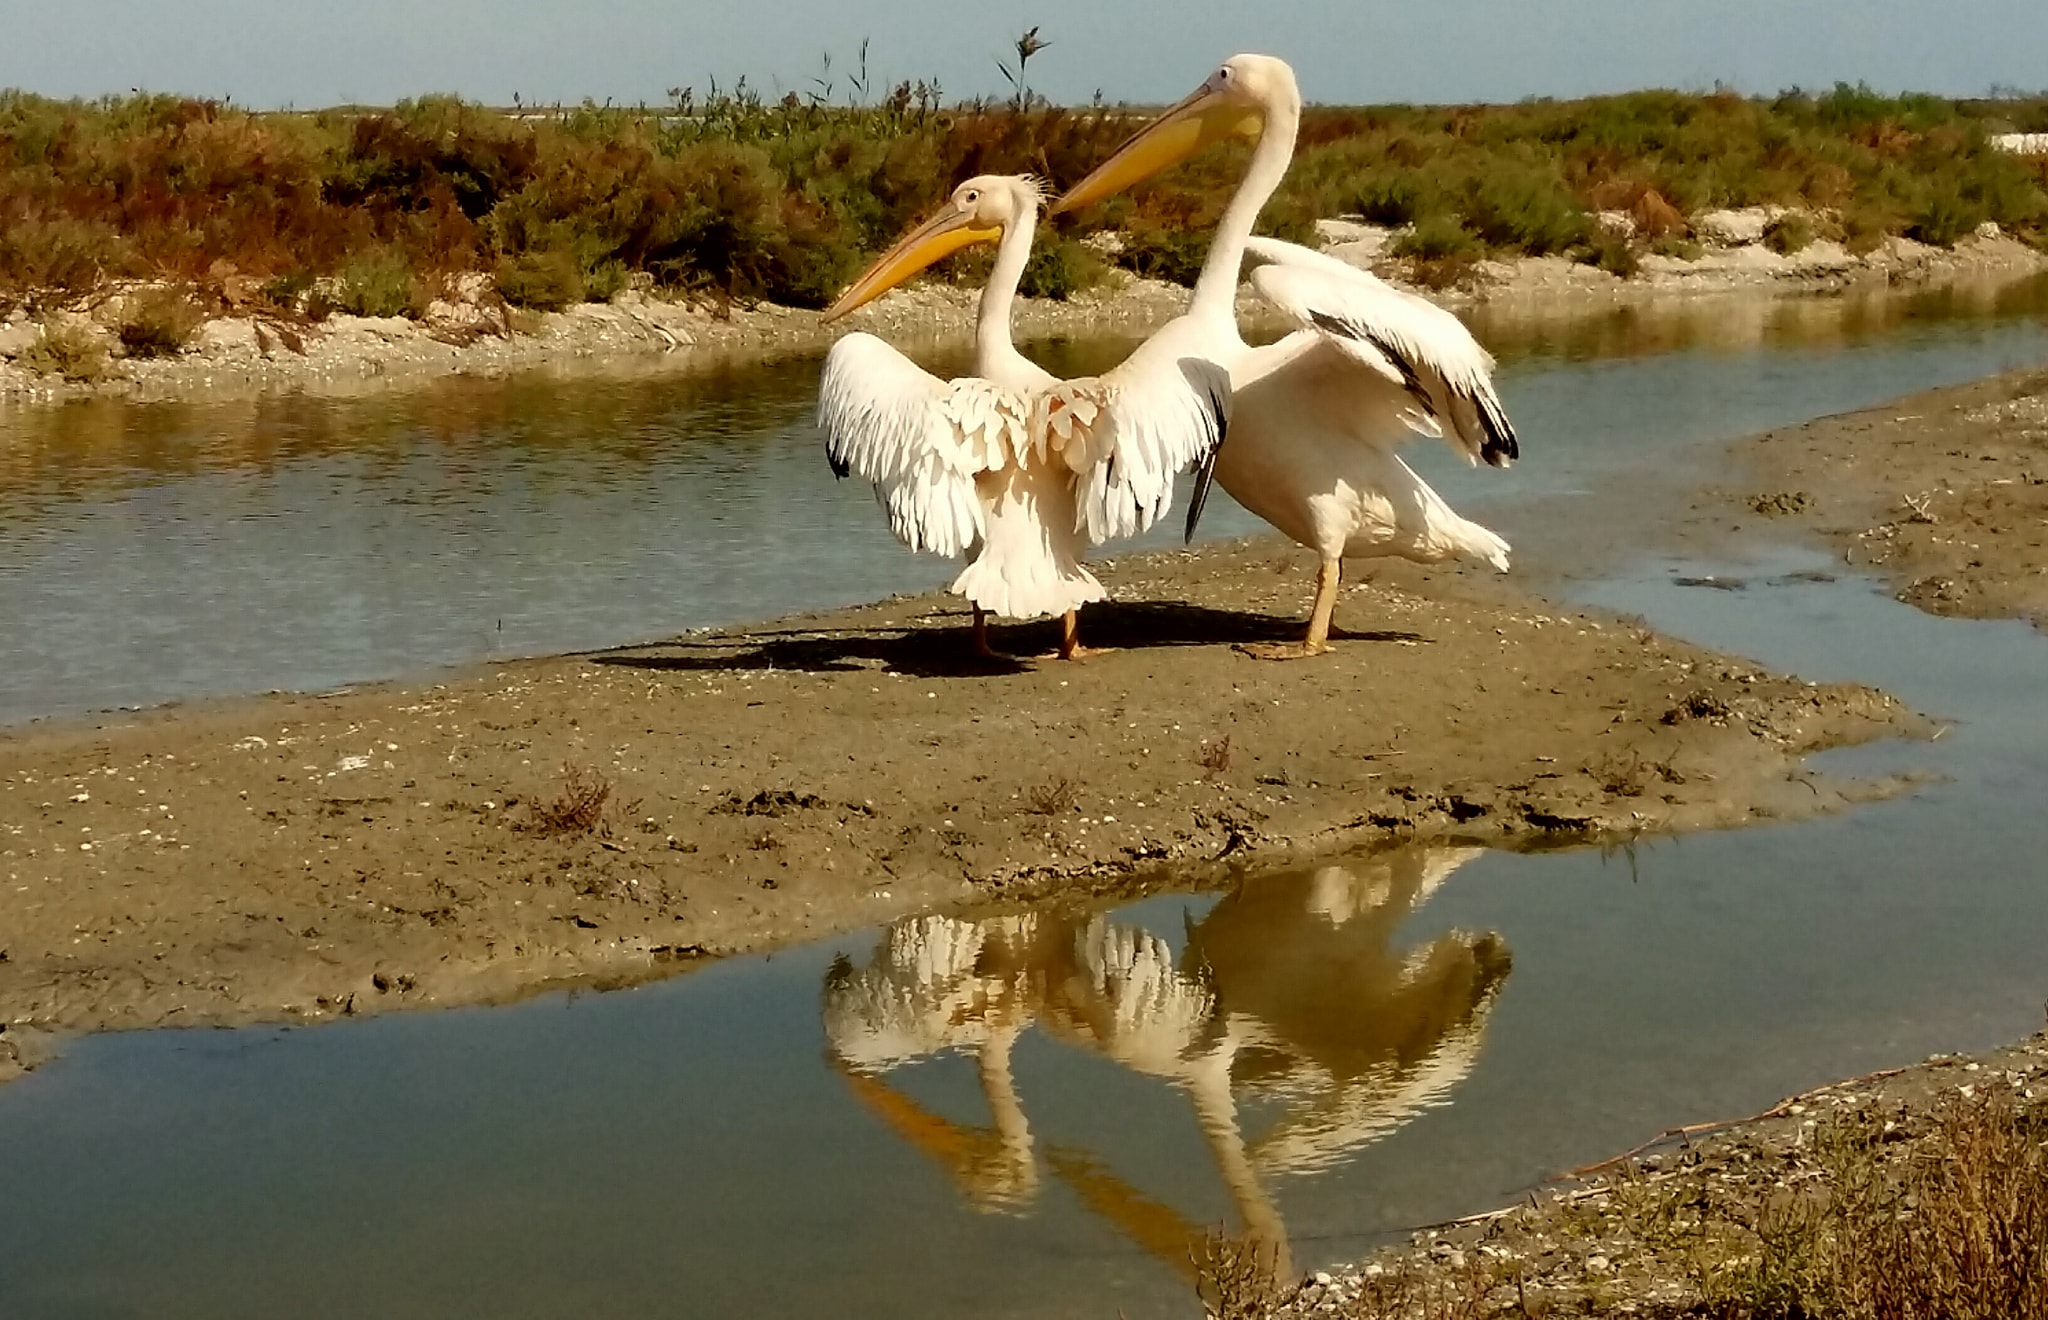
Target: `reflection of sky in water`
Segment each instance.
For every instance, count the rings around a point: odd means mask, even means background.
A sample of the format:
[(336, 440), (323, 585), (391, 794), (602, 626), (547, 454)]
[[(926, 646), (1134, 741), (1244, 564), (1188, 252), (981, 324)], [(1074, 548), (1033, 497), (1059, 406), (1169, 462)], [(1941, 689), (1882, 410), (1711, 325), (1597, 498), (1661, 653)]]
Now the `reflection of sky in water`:
[[(284, 396), (207, 405), (132, 405), (109, 401), (11, 412), (0, 424), (0, 721), (203, 694), (325, 686), (485, 658), (615, 644), (940, 584), (954, 569), (897, 547), (864, 491), (830, 478), (809, 424), (816, 364), (802, 362), (683, 378), (460, 380), (357, 401)], [(1667, 471), (1687, 445), (2042, 359), (2048, 340), (2037, 318), (2048, 284), (2037, 280), (1999, 296), (1950, 293), (1862, 300), (1701, 300), (1669, 311), (1634, 309), (1533, 320), (1524, 310), (1482, 309), (1480, 330), (1503, 357), (1503, 389), (1531, 457), (1508, 473), (1462, 471), (1437, 444), (1410, 447), (1418, 466), (1474, 517), (1501, 521), (1524, 564), (1542, 559), (1544, 523), (1517, 517), (1626, 471)], [(1037, 346), (1054, 370), (1081, 373), (1117, 360), (1124, 344), (1077, 341)], [(1205, 516), (1205, 535), (1253, 533), (1263, 526), (1223, 498)], [(1145, 543), (1174, 544), (1164, 524)]]

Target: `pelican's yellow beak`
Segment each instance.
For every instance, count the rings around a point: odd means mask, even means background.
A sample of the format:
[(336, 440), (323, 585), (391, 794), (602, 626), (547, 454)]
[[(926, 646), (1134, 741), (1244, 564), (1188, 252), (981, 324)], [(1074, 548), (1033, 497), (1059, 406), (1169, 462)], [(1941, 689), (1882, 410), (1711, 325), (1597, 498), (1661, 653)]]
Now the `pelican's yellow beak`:
[(873, 263), (823, 314), (823, 321), (830, 322), (858, 309), (947, 255), (977, 243), (998, 241), (1003, 233), (1000, 227), (975, 226), (970, 215), (950, 207), (914, 229)]
[(1235, 102), (1206, 86), (1171, 108), (1124, 143), (1110, 158), (1062, 195), (1048, 208), (1051, 215), (1081, 208), (1118, 193), (1209, 146), (1237, 135), (1257, 139), (1264, 125), (1261, 110)]

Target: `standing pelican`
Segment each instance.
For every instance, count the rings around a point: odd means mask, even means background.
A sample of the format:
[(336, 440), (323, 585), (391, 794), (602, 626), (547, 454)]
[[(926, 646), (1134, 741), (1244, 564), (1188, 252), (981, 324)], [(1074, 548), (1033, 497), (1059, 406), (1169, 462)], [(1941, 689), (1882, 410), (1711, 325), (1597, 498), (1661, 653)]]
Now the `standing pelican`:
[[(1326, 651), (1343, 558), (1391, 554), (1431, 563), (1462, 553), (1506, 571), (1508, 546), (1499, 536), (1457, 515), (1394, 451), (1411, 430), (1444, 437), (1467, 459), (1504, 467), (1519, 454), (1516, 438), (1491, 383), (1492, 360), (1451, 313), (1336, 260), (1283, 241), (1251, 237), (1256, 217), (1282, 180), (1293, 152), (1302, 103), (1292, 69), (1276, 57), (1240, 54), (1223, 63), (1198, 90), (1151, 123), (1053, 204), (1054, 213), (1084, 206), (1124, 189), (1212, 143), (1240, 134), (1258, 138), (1248, 171), (1224, 212), (1186, 312), (1139, 347), (1132, 360), (1203, 358), (1228, 370), (1233, 390), (1231, 433), (1216, 461), (1215, 479), (1244, 506), (1320, 556), (1315, 606), (1302, 644), (1254, 650), (1269, 659), (1308, 656)], [(1250, 263), (1254, 289), (1301, 328), (1273, 344), (1247, 345), (1235, 324), (1234, 297), (1242, 265)]]
[(824, 314), (828, 322), (859, 308), (935, 261), (968, 245), (997, 240), (999, 250), (977, 312), (973, 376), (941, 381), (874, 336), (858, 332), (839, 339), (828, 355), (820, 386), (819, 418), (834, 472), (871, 480), (897, 537), (913, 549), (970, 558), (949, 589), (973, 602), (975, 649), (988, 655), (986, 613), (1022, 618), (1062, 614), (1061, 658), (1080, 656), (1077, 609), (1107, 594), (1079, 559), (1087, 544), (1144, 530), (1170, 507), (1174, 474), (1192, 466), (1199, 472), (1185, 527), (1190, 537), (1201, 510), (1209, 469), (1227, 423), (1229, 396), (1226, 374), (1207, 363), (1155, 359), (1100, 377), (1063, 383), (1019, 353), (1011, 343), (1010, 310), (1031, 246), (1042, 195), (1036, 180), (1021, 176), (978, 176), (959, 185), (945, 207), (883, 254)]

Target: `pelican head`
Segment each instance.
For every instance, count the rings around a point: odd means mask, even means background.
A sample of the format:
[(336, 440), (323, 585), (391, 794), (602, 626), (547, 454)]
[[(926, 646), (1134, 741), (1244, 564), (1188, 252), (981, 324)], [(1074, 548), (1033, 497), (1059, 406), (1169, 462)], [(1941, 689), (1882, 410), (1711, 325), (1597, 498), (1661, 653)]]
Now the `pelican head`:
[(827, 323), (858, 309), (944, 257), (973, 244), (998, 241), (1010, 227), (1034, 219), (1044, 196), (1041, 184), (1031, 176), (980, 175), (962, 182), (936, 214), (912, 230), (864, 271), (822, 317)]
[(1110, 158), (1052, 203), (1050, 215), (1075, 210), (1116, 194), (1211, 145), (1235, 137), (1258, 139), (1268, 119), (1277, 113), (1300, 110), (1300, 93), (1291, 67), (1277, 56), (1238, 54), (1220, 64), (1197, 90), (1128, 139)]

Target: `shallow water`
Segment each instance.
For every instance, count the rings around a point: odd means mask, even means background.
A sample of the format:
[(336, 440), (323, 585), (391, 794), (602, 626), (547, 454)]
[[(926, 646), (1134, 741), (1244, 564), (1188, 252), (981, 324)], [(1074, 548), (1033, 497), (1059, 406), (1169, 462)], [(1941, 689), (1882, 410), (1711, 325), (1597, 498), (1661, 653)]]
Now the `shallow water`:
[[(459, 380), (363, 400), (286, 396), (187, 406), (96, 401), (0, 414), (0, 725), (56, 714), (272, 689), (312, 690), (476, 660), (604, 646), (929, 587), (949, 579), (952, 565), (902, 551), (861, 489), (831, 479), (810, 424), (815, 361), (680, 378)], [(1545, 523), (1606, 516), (1583, 492), (1620, 472), (1672, 473), (1701, 441), (1862, 404), (2048, 357), (2048, 279), (2005, 288), (1868, 299), (1726, 300), (1535, 319), (1529, 312), (1487, 311), (1481, 331), (1503, 359), (1502, 388), (1531, 458), (1508, 474), (1458, 471), (1442, 446), (1413, 446), (1417, 462), (1467, 514), (1501, 522), (1525, 566), (1541, 560)], [(1106, 341), (1048, 345), (1048, 366), (1075, 373), (1114, 363), (1128, 345)], [(1240, 535), (1263, 526), (1220, 497), (1202, 524), (1207, 536)], [(1175, 530), (1162, 525), (1148, 543), (1172, 545)]]
[[(915, 920), (627, 991), (295, 1030), (154, 1032), (86, 1039), (0, 1095), (0, 1315), (662, 1315), (1194, 1315), (1187, 1246), (1212, 1226), (1283, 1247), (1297, 1270), (1347, 1257), (1384, 1234), (1499, 1203), (1549, 1173), (1606, 1156), (1674, 1123), (1737, 1116), (1814, 1083), (1945, 1051), (2001, 1044), (2037, 1026), (2048, 987), (2048, 893), (2038, 787), (2048, 776), (2048, 639), (2021, 625), (1932, 619), (1809, 552), (1763, 545), (1732, 562), (1629, 559), (1573, 588), (1581, 598), (1810, 678), (1876, 682), (1954, 726), (1941, 740), (1831, 754), (1829, 769), (1931, 769), (1947, 778), (1918, 794), (1815, 821), (1535, 856), (1432, 848), (1253, 878), (1232, 894), (1159, 898), (1108, 912), (1051, 908), (983, 923)], [(1528, 473), (1560, 501), (1626, 470), (1698, 461), (1706, 439), (2044, 355), (2039, 323), (1943, 320), (1828, 346), (1683, 347), (1628, 361), (1576, 359), (1564, 330), (1506, 353), (1512, 401), (1532, 438)], [(1738, 592), (1678, 585), (1707, 573), (1746, 582)], [(1540, 402), (1576, 401), (1576, 431)]]

